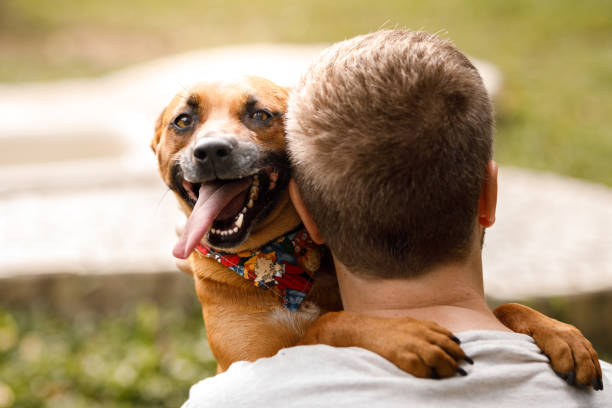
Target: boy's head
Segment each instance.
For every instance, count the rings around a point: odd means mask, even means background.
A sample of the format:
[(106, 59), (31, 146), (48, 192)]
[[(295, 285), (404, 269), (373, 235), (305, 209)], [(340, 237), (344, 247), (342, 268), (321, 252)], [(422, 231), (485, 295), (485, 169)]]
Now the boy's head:
[(491, 104), (479, 74), (469, 60), (448, 41), (426, 33), (401, 30), (388, 30), (357, 37), (329, 47), (309, 69), (290, 97), (287, 123), (288, 143), (296, 181), (304, 201), (323, 238), (339, 260), (353, 271), (366, 276), (393, 278), (413, 276), (439, 264), (464, 258), (470, 248), (475, 231), (479, 197), (487, 164), (492, 154), (493, 117)]

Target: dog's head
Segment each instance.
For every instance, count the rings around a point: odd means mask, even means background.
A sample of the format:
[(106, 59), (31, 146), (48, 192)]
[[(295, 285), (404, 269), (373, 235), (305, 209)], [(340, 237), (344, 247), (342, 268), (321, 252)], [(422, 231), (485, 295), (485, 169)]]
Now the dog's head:
[[(290, 170), (285, 150), (284, 115), (288, 90), (262, 78), (248, 77), (233, 83), (203, 83), (176, 95), (157, 120), (154, 137), (151, 146), (157, 157), (162, 178), (169, 188), (175, 192), (184, 211), (189, 217), (182, 237), (174, 250), (175, 257), (186, 258), (203, 238), (209, 246), (225, 249), (239, 249), (253, 233), (281, 215), (285, 207), (290, 207), (287, 191)], [(289, 217), (293, 228), (298, 222), (296, 217)]]

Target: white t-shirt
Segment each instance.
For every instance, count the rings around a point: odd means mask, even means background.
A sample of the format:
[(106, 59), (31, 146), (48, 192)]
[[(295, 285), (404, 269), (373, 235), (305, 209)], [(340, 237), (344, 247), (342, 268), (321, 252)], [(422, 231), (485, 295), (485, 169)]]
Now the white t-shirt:
[(351, 407), (383, 408), (402, 407), (526, 407), (530, 408), (551, 407), (612, 407), (612, 366), (602, 361), (604, 391), (571, 387), (554, 373), (548, 361), (530, 337), (521, 334), (498, 331), (469, 331), (457, 334), (463, 349), (474, 361), (475, 365), (461, 364), (469, 375), (437, 380), (416, 378), (402, 371), (393, 364), (376, 354), (361, 348), (335, 348), (323, 345), (293, 347), (280, 350), (274, 357), (261, 359), (254, 362), (239, 362), (232, 364), (226, 372), (204, 380), (194, 385), (183, 408), (220, 407), (226, 408), (239, 407)]

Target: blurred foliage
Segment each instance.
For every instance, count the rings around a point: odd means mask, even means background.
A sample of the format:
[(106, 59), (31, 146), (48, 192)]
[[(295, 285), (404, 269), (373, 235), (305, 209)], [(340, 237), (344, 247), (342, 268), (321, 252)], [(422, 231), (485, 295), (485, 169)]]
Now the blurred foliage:
[(503, 92), (497, 103), (498, 125), (496, 158), (503, 164), (541, 169), (612, 185), (612, 124), (609, 113), (612, 109), (612, 7), (609, 0), (560, 0), (554, 1), (520, 0), (431, 0), (426, 2), (398, 0), (376, 1), (352, 0), (314, 0), (302, 1), (270, 0), (184, 0), (179, 3), (157, 0), (104, 0), (1, 0), (0, 8), (0, 81), (26, 81), (99, 74), (115, 68), (167, 54), (208, 46), (242, 43), (267, 42), (328, 43), (380, 28), (402, 27), (438, 32), (449, 37), (467, 54), (492, 61), (503, 71), (505, 81)]
[[(84, 309), (74, 315), (67, 315), (50, 308), (0, 308), (0, 408), (13, 407), (27, 408), (152, 407), (178, 407), (186, 400), (190, 385), (215, 373), (216, 364), (206, 343), (200, 308), (197, 302), (186, 308), (161, 307), (149, 301), (142, 301), (122, 308), (118, 313), (99, 313)], [(597, 295), (530, 300), (523, 302), (557, 319), (574, 324), (591, 340), (603, 360), (612, 361), (611, 325), (606, 313), (612, 305), (612, 294), (608, 292)], [(490, 299), (489, 303), (494, 307), (504, 302)]]
[(49, 310), (0, 309), (0, 407), (59, 407), (64, 408), (119, 407), (178, 407), (186, 400), (190, 386), (201, 379), (215, 373), (216, 365), (206, 343), (200, 308), (196, 304), (190, 312), (179, 308), (161, 308), (149, 302), (142, 302), (123, 310), (119, 316), (113, 316), (84, 312), (69, 316), (60, 316)]

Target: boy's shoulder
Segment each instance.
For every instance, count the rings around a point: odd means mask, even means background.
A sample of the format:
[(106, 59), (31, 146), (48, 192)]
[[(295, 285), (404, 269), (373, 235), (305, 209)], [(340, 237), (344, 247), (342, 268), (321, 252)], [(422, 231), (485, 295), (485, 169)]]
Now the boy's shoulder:
[(531, 404), (543, 407), (558, 406), (561, 400), (565, 406), (584, 406), (603, 407), (612, 397), (612, 365), (602, 362), (604, 377), (604, 391), (587, 390), (570, 387), (552, 371), (547, 359), (528, 336), (514, 333), (483, 331), (472, 331), (457, 334), (465, 351), (476, 361), (473, 366), (462, 366), (469, 374), (465, 377), (455, 377), (443, 380), (419, 379), (405, 373), (391, 363), (370, 351), (354, 347), (346, 348), (334, 348), (326, 345), (300, 346), (280, 350), (275, 356), (254, 361), (234, 363), (226, 372), (202, 381), (192, 387), (186, 408), (221, 406), (227, 407), (256, 406), (280, 407), (284, 406), (325, 407), (334, 404), (370, 407), (428, 406), (442, 404), (459, 407), (490, 406), (504, 407)]

